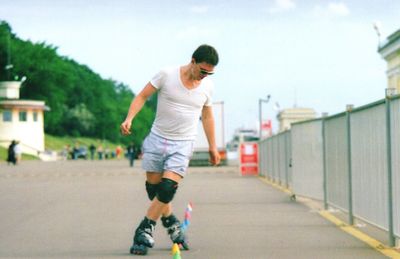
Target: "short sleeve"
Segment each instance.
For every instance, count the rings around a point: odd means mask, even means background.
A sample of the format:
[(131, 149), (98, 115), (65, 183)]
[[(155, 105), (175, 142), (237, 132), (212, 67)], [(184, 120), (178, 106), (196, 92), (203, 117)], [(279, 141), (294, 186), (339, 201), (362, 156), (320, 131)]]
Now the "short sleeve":
[(213, 83), (210, 80), (208, 83), (208, 90), (206, 95), (207, 97), (206, 101), (204, 105), (207, 106), (212, 106), (213, 101), (212, 99), (214, 87)]
[(162, 87), (165, 81), (166, 73), (164, 70), (162, 70), (155, 75), (153, 77), (150, 81), (151, 84), (157, 89), (163, 88)]

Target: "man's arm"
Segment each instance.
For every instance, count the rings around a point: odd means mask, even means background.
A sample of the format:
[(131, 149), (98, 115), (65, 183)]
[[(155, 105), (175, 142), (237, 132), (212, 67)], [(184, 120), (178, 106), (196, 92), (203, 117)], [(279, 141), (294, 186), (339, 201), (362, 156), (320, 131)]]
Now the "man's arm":
[(149, 82), (143, 89), (133, 100), (131, 103), (127, 116), (124, 122), (123, 122), (120, 127), (122, 135), (127, 135), (131, 134), (130, 128), (131, 128), (132, 121), (136, 115), (141, 109), (148, 98), (158, 90)]
[(215, 132), (215, 125), (214, 118), (212, 110), (212, 106), (204, 106), (202, 112), (202, 122), (204, 130), (205, 133), (208, 141), (209, 147), (210, 161), (212, 165), (218, 165), (220, 162), (220, 157), (217, 146), (216, 147)]

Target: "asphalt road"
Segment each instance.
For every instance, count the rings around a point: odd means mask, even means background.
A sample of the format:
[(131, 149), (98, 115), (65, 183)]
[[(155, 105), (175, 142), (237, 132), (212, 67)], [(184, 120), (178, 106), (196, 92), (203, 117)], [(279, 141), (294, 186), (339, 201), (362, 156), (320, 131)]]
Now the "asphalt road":
[[(144, 187), (144, 174), (138, 165), (133, 169), (128, 166), (128, 161), (73, 161), (47, 162), (29, 161), (17, 166), (0, 165), (0, 257), (17, 258), (119, 258), (136, 257), (129, 254), (133, 231), (144, 215), (149, 204)], [(241, 177), (236, 167), (205, 167), (203, 168), (190, 168), (188, 176), (184, 179), (178, 190), (174, 203), (175, 214), (182, 218), (188, 202), (193, 202), (192, 217), (188, 231), (191, 250), (180, 253), (183, 259), (195, 258), (208, 259), (246, 259), (303, 258), (307, 259), (334, 258), (344, 259), (349, 258), (387, 258), (360, 241), (345, 233), (301, 203), (289, 200), (288, 195), (266, 184), (255, 177)], [(155, 234), (156, 245), (145, 258), (172, 258), (170, 251), (172, 245), (159, 221)]]

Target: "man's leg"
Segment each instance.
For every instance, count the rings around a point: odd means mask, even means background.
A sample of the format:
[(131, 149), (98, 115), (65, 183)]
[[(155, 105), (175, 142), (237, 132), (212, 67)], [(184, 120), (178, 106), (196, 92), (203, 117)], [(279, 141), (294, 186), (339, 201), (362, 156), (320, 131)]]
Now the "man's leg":
[[(158, 184), (160, 183), (162, 179), (164, 174), (156, 172), (146, 172), (146, 189), (148, 196), (152, 202), (157, 195)], [(170, 216), (172, 213), (172, 204), (168, 202), (168, 206), (165, 206), (165, 208), (162, 213), (162, 216), (165, 217)]]
[[(153, 234), (157, 219), (154, 220), (146, 215), (135, 231), (134, 239), (134, 243), (131, 247), (130, 252), (132, 254), (137, 254), (142, 255), (147, 254), (148, 247), (153, 247), (154, 243)], [(161, 182), (163, 174), (160, 172), (151, 172), (147, 171), (146, 174), (146, 191), (149, 198), (152, 202), (155, 200), (158, 192), (160, 182)]]
[(171, 216), (171, 206), (170, 204), (176, 191), (178, 183), (182, 177), (172, 172), (158, 173), (147, 172), (147, 176), (146, 189), (149, 197), (152, 201), (145, 218), (144, 218), (135, 232), (134, 243), (130, 251), (131, 254), (138, 254), (143, 255), (147, 253), (147, 247), (153, 247), (154, 241), (152, 235), (157, 221), (164, 212)]
[(153, 200), (147, 212), (146, 217), (154, 221), (157, 221), (161, 215), (166, 216), (171, 215), (172, 211), (171, 205), (170, 201), (172, 201), (174, 195), (178, 184), (183, 177), (171, 171), (167, 171), (162, 174), (157, 175), (153, 173), (147, 173), (147, 179), (149, 183), (156, 183), (161, 184), (162, 178), (166, 179), (162, 186), (160, 191), (158, 191), (156, 196)]
[(158, 188), (157, 195), (152, 201), (147, 213), (146, 218), (156, 221), (162, 216), (161, 219), (163, 225), (166, 229), (173, 243), (177, 243), (181, 245), (185, 250), (189, 249), (184, 232), (182, 231), (180, 222), (175, 216), (172, 212), (171, 203), (177, 189), (179, 183), (182, 178), (183, 177), (173, 172), (166, 171), (163, 175), (159, 184)]

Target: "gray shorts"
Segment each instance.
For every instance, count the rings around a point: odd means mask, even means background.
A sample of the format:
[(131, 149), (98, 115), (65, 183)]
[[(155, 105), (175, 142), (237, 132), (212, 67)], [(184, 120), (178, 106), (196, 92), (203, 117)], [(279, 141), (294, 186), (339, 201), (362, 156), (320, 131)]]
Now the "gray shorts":
[(166, 171), (171, 171), (176, 173), (183, 177), (185, 176), (187, 167), (188, 167), (191, 156), (192, 158), (194, 142), (193, 140), (168, 140), (151, 132), (145, 139), (142, 146), (143, 155), (142, 166), (143, 169), (148, 172), (158, 172), (162, 173)]

